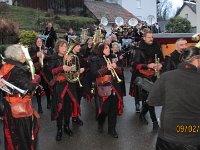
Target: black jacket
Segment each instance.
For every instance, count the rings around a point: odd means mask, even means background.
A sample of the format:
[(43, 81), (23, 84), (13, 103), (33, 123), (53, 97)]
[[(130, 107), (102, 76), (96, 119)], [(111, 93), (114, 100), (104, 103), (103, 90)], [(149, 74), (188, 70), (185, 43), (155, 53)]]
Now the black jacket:
[(164, 71), (168, 71), (176, 69), (179, 63), (181, 63), (181, 54), (176, 50), (172, 52), (170, 56), (166, 56), (165, 58), (165, 62)]
[(15, 65), (13, 69), (11, 70), (8, 80), (8, 82), (16, 86), (21, 89), (26, 90), (28, 90), (29, 93), (31, 93), (35, 90), (36, 86), (36, 84), (33, 84), (31, 81), (31, 76), (28, 69), (27, 69), (26, 65), (19, 62), (8, 59), (7, 59), (3, 61), (7, 62), (6, 63)]
[(200, 100), (199, 102), (200, 94), (199, 90), (200, 88), (200, 73), (198, 72), (196, 67), (190, 64), (180, 63), (177, 69), (164, 73), (155, 83), (152, 90), (149, 95), (148, 100), (148, 104), (152, 106), (162, 106), (161, 118), (161, 123), (159, 131), (158, 136), (166, 141), (171, 142), (177, 144), (179, 143), (188, 145), (199, 144), (200, 138), (200, 122), (199, 124), (200, 116)]

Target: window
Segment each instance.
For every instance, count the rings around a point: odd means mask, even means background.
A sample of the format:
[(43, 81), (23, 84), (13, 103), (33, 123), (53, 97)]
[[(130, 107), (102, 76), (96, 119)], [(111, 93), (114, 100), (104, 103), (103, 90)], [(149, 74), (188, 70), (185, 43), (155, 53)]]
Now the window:
[(141, 0), (136, 0), (136, 4), (138, 9), (142, 8), (141, 7)]
[(188, 19), (188, 14), (185, 14), (185, 18)]

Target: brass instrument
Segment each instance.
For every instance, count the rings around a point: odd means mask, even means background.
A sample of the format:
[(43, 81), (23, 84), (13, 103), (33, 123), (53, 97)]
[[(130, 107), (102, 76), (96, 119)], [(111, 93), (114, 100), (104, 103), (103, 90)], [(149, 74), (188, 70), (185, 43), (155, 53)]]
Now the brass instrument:
[(138, 20), (134, 18), (130, 18), (132, 19), (129, 19), (128, 24), (130, 27), (128, 28), (134, 27), (138, 24)]
[(28, 90), (23, 90), (19, 88), (8, 82), (2, 78), (1, 77), (0, 82), (1, 82), (5, 85), (4, 86), (0, 86), (0, 89), (11, 95), (12, 95), (16, 92), (20, 94), (20, 96), (21, 94), (23, 98), (26, 94), (27, 94)]
[[(155, 76), (158, 78), (160, 78), (160, 69), (159, 71), (157, 67), (155, 69)], [(160, 58), (157, 58), (157, 54), (155, 54), (155, 63), (158, 67), (158, 65), (160, 62)]]
[(40, 62), (42, 69), (44, 64), (44, 62), (43, 64), (44, 58), (44, 50), (40, 48), (42, 47), (40, 45), (39, 50), (41, 53), (42, 51), (42, 57), (39, 58), (39, 62)]
[[(118, 83), (122, 82), (122, 81), (118, 76), (114, 68), (111, 69), (111, 73), (114, 79), (115, 76), (116, 78)], [(108, 57), (108, 60), (104, 54), (103, 57), (105, 59), (106, 63), (110, 65), (111, 63), (110, 59)]]
[(28, 64), (31, 74), (32, 79), (34, 79), (35, 73), (35, 68), (31, 58), (27, 47), (21, 46), (21, 47), (26, 59), (26, 63)]
[(77, 56), (70, 52), (72, 52), (72, 51), (78, 43), (75, 40), (71, 39), (68, 46), (68, 49), (65, 55), (69, 55), (70, 56), (70, 60), (66, 61), (64, 59), (63, 64), (71, 67), (71, 70), (67, 72), (65, 72), (66, 78), (68, 82), (73, 83), (78, 82), (80, 87), (83, 87), (80, 81), (80, 64), (78, 56)]
[(94, 44), (101, 42), (103, 42), (103, 38), (104, 36), (101, 32), (102, 27), (101, 26), (101, 25), (106, 26), (107, 26), (108, 22), (107, 18), (103, 17), (102, 16), (101, 21), (99, 25), (99, 29), (96, 30), (94, 34), (93, 39)]
[(200, 48), (200, 33), (198, 33), (192, 36), (192, 40), (199, 42), (195, 45), (195, 47)]
[(86, 41), (88, 37), (88, 28), (86, 29), (81, 28), (82, 32), (81, 33), (81, 44), (84, 44)]

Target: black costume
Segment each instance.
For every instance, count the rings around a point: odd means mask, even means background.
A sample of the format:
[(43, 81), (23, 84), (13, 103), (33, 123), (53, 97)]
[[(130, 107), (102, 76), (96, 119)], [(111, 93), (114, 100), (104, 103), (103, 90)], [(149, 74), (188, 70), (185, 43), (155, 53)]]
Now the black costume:
[(163, 62), (163, 55), (161, 50), (159, 46), (155, 43), (154, 43), (151, 45), (146, 44), (145, 41), (141, 41), (141, 42), (138, 49), (136, 51), (135, 55), (131, 64), (132, 66), (132, 76), (131, 81), (129, 94), (135, 97), (135, 100), (136, 110), (139, 106), (139, 101), (142, 101), (143, 105), (143, 108), (141, 112), (141, 115), (145, 115), (148, 111), (149, 110), (152, 121), (153, 122), (157, 123), (157, 120), (154, 107), (148, 107), (148, 106), (145, 102), (147, 98), (148, 94), (147, 92), (139, 88), (134, 82), (136, 78), (136, 77), (140, 76), (144, 78), (146, 78), (154, 82), (156, 79), (157, 78), (153, 75), (154, 76), (147, 76), (141, 73), (140, 74), (140, 70), (148, 71), (148, 69), (147, 65), (151, 63), (155, 63), (155, 54), (157, 54), (157, 58), (160, 58), (160, 62)]
[(31, 77), (25, 65), (19, 62), (8, 59), (5, 59), (7, 60), (3, 60), (7, 63), (1, 68), (0, 72), (1, 74), (6, 72), (5, 70), (9, 69), (9, 65), (14, 65), (10, 69), (6, 74), (3, 74), (5, 79), (10, 83), (24, 90), (28, 90), (28, 92), (23, 99), (17, 93), (13, 95), (6, 94), (6, 99), (4, 105), (4, 125), (5, 145), (5, 149), (12, 150), (12, 149), (25, 150), (36, 149), (37, 135), (37, 134), (39, 130), (39, 126), (38, 122), (36, 118), (33, 113), (31, 116), (26, 116), (18, 118), (12, 113), (11, 109), (12, 103), (23, 103), (30, 102), (31, 100), (30, 94), (35, 90), (36, 86), (36, 84), (31, 82)]
[(64, 132), (70, 135), (70, 136), (73, 134), (69, 127), (70, 119), (70, 117), (76, 117), (80, 116), (80, 106), (79, 106), (77, 90), (76, 89), (77, 83), (69, 83), (66, 79), (63, 68), (63, 57), (59, 56), (58, 53), (55, 53), (52, 57), (51, 61), (50, 66), (55, 82), (55, 84), (53, 88), (52, 110), (52, 112), (51, 116), (52, 120), (57, 120), (57, 129), (58, 127), (57, 139), (58, 141), (61, 140), (62, 134), (62, 121), (64, 118)]
[(116, 60), (117, 66), (121, 67), (121, 71), (122, 71), (121, 75), (119, 75), (119, 77), (122, 81), (120, 84), (122, 92), (123, 92), (123, 96), (126, 96), (126, 88), (125, 83), (124, 70), (123, 65), (124, 67), (124, 60), (119, 58), (121, 57), (120, 56), (123, 54), (120, 52), (116, 52), (118, 53), (113, 53), (113, 54), (115, 58), (114, 59)]
[[(43, 67), (42, 68), (41, 64), (39, 60), (39, 57), (37, 57), (37, 52), (41, 51), (40, 50), (39, 47), (35, 46), (33, 46), (29, 51), (31, 57), (34, 64), (35, 70), (36, 71), (35, 73), (41, 76), (41, 85), (43, 86), (47, 99), (47, 109), (50, 109), (51, 104), (50, 95), (51, 95), (50, 90), (50, 83), (49, 83), (52, 78), (52, 75), (48, 65), (50, 60), (50, 55), (49, 55), (46, 53), (44, 53)], [(41, 113), (43, 112), (41, 102), (41, 97), (42, 91), (41, 87), (36, 89), (36, 95), (38, 106), (38, 112)], [(41, 50), (45, 51), (43, 46), (41, 49)]]
[(52, 27), (49, 31), (47, 27), (44, 32), (43, 33), (43, 34), (48, 36), (48, 37), (45, 42), (45, 46), (51, 50), (51, 54), (52, 53), (54, 52), (52, 51), (54, 47), (55, 43), (56, 39), (57, 41), (57, 36), (55, 31), (53, 27)]
[[(97, 91), (96, 103), (98, 111), (98, 115), (97, 118), (100, 131), (101, 130), (105, 121), (107, 114), (108, 116), (108, 133), (109, 133), (114, 137), (116, 137), (116, 129), (115, 131), (117, 120), (117, 114), (122, 114), (123, 106), (122, 93), (120, 84), (119, 83), (118, 84), (116, 79), (113, 79), (108, 82), (103, 83), (101, 84), (97, 82), (96, 81), (97, 86), (96, 92)], [(106, 75), (110, 75), (109, 78), (111, 75), (111, 70), (110, 72), (107, 68), (107, 64), (103, 57), (95, 56), (92, 59), (91, 66), (91, 70), (92, 74), (96, 77), (96, 80), (100, 77), (106, 77)], [(105, 91), (107, 91), (111, 90), (111, 93), (107, 94), (104, 96), (100, 95), (99, 91), (98, 93), (98, 88), (106, 88), (107, 86), (108, 90)], [(117, 73), (121, 75), (121, 69), (122, 68), (118, 67), (115, 69)], [(112, 58), (106, 57), (110, 59)]]
[(84, 88), (83, 89), (83, 97), (87, 99), (88, 101), (92, 101), (91, 100), (93, 96), (93, 94), (91, 92), (92, 84), (94, 76), (93, 78), (90, 68), (90, 62), (92, 50), (92, 46), (90, 49), (87, 45), (83, 45), (85, 46), (82, 46), (79, 54), (78, 55), (80, 58), (80, 63), (81, 65), (82, 63), (81, 68), (84, 67), (85, 69), (84, 73), (82, 74), (81, 75), (81, 83), (82, 83)]
[(176, 69), (179, 63), (181, 63), (182, 60), (181, 59), (182, 54), (180, 53), (176, 50), (174, 51), (169, 55), (171, 56), (166, 56), (165, 59), (164, 71), (168, 71)]

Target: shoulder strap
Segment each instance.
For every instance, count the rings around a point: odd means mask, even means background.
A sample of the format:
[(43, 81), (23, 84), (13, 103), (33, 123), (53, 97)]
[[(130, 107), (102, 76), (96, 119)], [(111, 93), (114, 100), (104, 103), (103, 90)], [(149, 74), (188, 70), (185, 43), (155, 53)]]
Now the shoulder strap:
[(2, 77), (9, 73), (14, 67), (16, 65), (8, 64), (4, 64), (0, 70), (0, 77)]

